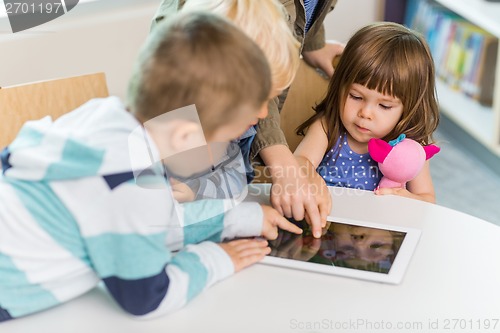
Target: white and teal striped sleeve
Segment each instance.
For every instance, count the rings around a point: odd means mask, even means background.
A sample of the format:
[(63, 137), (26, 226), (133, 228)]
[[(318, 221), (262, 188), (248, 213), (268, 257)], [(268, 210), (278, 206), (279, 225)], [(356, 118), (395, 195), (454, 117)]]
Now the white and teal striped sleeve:
[[(103, 278), (104, 283), (112, 295), (124, 310), (134, 315), (146, 318), (159, 316), (179, 309), (205, 289), (234, 273), (234, 267), (229, 257), (222, 248), (212, 242), (201, 242), (203, 243), (188, 246), (171, 257), (157, 273), (153, 273), (143, 277), (131, 277), (116, 273)], [(140, 266), (138, 262), (134, 261), (128, 264)], [(119, 260), (129, 260), (123, 258)]]
[[(230, 258), (222, 248), (213, 242), (234, 235), (260, 235), (262, 223), (262, 211), (259, 206), (252, 204), (242, 204), (224, 214), (224, 208), (227, 204), (219, 200), (207, 200), (182, 207), (180, 211), (176, 209), (169, 189), (161, 189), (141, 188), (135, 184), (131, 172), (113, 175), (93, 178), (82, 181), (67, 181), (62, 185), (54, 187), (59, 196), (70, 210), (77, 221), (92, 267), (103, 281), (111, 294), (124, 310), (134, 315), (148, 317), (168, 313), (181, 307), (206, 288), (234, 273), (234, 267)], [(164, 243), (170, 233), (176, 234), (175, 230), (183, 230), (185, 237), (180, 251), (175, 253)], [(187, 224), (183, 227), (178, 223), (181, 219)], [(92, 205), (82, 205), (83, 201)], [(242, 213), (245, 217), (237, 217)]]
[(262, 210), (259, 204), (247, 202), (240, 203), (233, 207), (234, 203), (230, 200), (201, 200), (176, 206), (177, 216), (183, 216), (182, 222), (178, 222), (182, 227), (176, 226), (169, 228), (166, 241), (169, 248), (174, 249), (179, 249), (186, 245), (199, 243), (206, 240), (217, 242), (237, 238), (258, 236), (262, 233), (263, 215)]

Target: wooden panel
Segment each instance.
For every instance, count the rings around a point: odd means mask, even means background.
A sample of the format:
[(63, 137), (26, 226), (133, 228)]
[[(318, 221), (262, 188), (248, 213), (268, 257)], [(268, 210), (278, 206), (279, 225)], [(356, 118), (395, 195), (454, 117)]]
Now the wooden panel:
[(290, 88), (281, 113), (281, 125), (291, 151), (293, 152), (302, 139), (302, 137), (295, 134), (296, 128), (311, 116), (314, 112), (313, 107), (322, 100), (326, 93), (328, 86), (328, 81), (319, 75), (316, 71), (302, 60), (295, 79)]
[(6, 146), (14, 139), (22, 125), (28, 120), (32, 120), (39, 119), (47, 115), (51, 115), (55, 119), (61, 115), (74, 109), (93, 98), (102, 97), (106, 97), (109, 95), (104, 73), (96, 73), (87, 75), (73, 77), (0, 88), (0, 112), (1, 118), (0, 141), (0, 148)]
[[(319, 75), (316, 70), (309, 66), (302, 60), (297, 73), (297, 74), (290, 88), (281, 113), (281, 127), (283, 130), (288, 144), (292, 153), (296, 148), (303, 137), (295, 134), (297, 127), (314, 114), (313, 107), (325, 96), (328, 86), (328, 81)], [(271, 183), (271, 177), (263, 166), (259, 166), (255, 168), (256, 177), (252, 183)]]

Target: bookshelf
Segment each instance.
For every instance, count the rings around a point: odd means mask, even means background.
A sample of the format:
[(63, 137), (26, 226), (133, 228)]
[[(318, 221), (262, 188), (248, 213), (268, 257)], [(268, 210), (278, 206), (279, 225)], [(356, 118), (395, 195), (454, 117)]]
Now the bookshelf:
[[(495, 74), (493, 90), (493, 100), (491, 106), (485, 106), (467, 96), (462, 92), (451, 88), (439, 78), (437, 80), (437, 90), (441, 111), (445, 115), (451, 120), (468, 133), (480, 143), (497, 156), (500, 157), (500, 48), (497, 53), (496, 64), (495, 69)], [(500, 39), (500, 3), (489, 2), (484, 0), (432, 0), (435, 2), (457, 14), (467, 21), (487, 31), (497, 39)], [(425, 0), (416, 0), (416, 2)]]

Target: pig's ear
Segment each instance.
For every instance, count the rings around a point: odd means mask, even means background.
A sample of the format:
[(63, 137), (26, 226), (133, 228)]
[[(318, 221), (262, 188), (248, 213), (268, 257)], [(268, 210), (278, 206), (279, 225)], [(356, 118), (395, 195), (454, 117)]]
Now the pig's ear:
[(438, 146), (434, 145), (431, 144), (423, 147), (426, 154), (426, 160), (430, 159), (431, 158), (440, 151), (440, 148)]
[(383, 140), (381, 139), (377, 139), (373, 138), (369, 140), (368, 145), (368, 149), (369, 153), (371, 156), (376, 162), (383, 163), (383, 162), (393, 147)]

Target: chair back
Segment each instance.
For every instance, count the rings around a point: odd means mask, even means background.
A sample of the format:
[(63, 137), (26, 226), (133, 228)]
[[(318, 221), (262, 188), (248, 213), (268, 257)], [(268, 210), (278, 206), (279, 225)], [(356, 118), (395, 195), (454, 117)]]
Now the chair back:
[(302, 60), (295, 78), (290, 88), (281, 113), (281, 127), (284, 132), (287, 142), (292, 152), (296, 149), (303, 137), (296, 134), (296, 128), (300, 125), (315, 113), (313, 107), (321, 101), (326, 94), (328, 86), (328, 81), (317, 73), (316, 70), (309, 66)]
[(13, 140), (24, 123), (29, 120), (36, 120), (48, 115), (55, 119), (63, 114), (75, 109), (89, 100), (93, 98), (106, 97), (109, 95), (104, 73), (91, 74), (52, 80), (31, 83), (7, 87), (0, 87), (0, 113), (1, 117), (0, 132), (0, 150), (7, 145)]
[[(284, 133), (290, 149), (293, 153), (303, 137), (296, 134), (296, 128), (314, 114), (313, 107), (322, 100), (326, 93), (328, 86), (328, 80), (322, 77), (311, 67), (302, 60), (295, 78), (288, 91), (288, 93), (280, 115), (280, 125)], [(271, 183), (271, 176), (267, 169), (263, 166), (257, 166), (255, 172), (256, 176), (252, 183)]]

